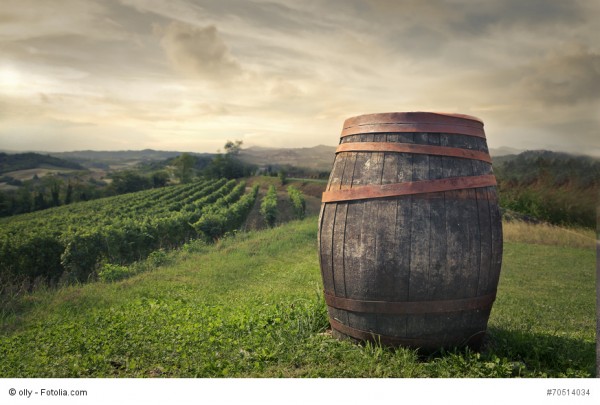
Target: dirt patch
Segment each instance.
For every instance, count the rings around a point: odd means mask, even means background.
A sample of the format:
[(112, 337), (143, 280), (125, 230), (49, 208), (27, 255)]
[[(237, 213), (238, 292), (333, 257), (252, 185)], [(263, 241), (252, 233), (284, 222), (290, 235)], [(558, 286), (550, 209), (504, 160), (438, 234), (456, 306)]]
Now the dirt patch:
[(252, 209), (248, 215), (244, 224), (242, 227), (242, 230), (256, 230), (263, 229), (267, 227), (266, 223), (264, 219), (260, 213), (260, 206), (262, 199), (266, 193), (261, 187), (258, 192), (255, 203)]
[(301, 181), (296, 181), (291, 184), (300, 189), (305, 196), (309, 196), (317, 198), (321, 201), (322, 193), (325, 191), (327, 184), (326, 182)]
[[(292, 205), (287, 192), (287, 188), (290, 184), (298, 188), (305, 195), (306, 209), (306, 216), (316, 215), (319, 213), (321, 204), (321, 195), (324, 185), (307, 183), (303, 185), (297, 182), (293, 182), (282, 186), (277, 178), (270, 178), (266, 177), (267, 181), (256, 178), (248, 181), (249, 184), (260, 184), (259, 192), (255, 203), (242, 229), (247, 230), (258, 230), (267, 228), (267, 224), (260, 212), (260, 206), (263, 199), (270, 184), (276, 185), (277, 193), (277, 211), (276, 226), (290, 221), (296, 219)], [(314, 194), (318, 193), (318, 197), (307, 194), (305, 190), (307, 186)]]
[(20, 188), (18, 186), (14, 186), (4, 182), (0, 183), (0, 191), (3, 191), (16, 190)]

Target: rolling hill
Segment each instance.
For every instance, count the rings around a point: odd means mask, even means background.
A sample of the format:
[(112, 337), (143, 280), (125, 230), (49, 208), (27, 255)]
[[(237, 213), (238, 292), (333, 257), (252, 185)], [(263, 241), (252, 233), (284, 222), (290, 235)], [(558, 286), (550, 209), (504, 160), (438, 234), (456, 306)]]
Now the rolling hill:
[(16, 171), (40, 168), (64, 169), (77, 170), (81, 170), (85, 168), (75, 162), (48, 155), (39, 154), (39, 153), (28, 152), (28, 153), (9, 154), (5, 153), (0, 153), (0, 174), (3, 174)]

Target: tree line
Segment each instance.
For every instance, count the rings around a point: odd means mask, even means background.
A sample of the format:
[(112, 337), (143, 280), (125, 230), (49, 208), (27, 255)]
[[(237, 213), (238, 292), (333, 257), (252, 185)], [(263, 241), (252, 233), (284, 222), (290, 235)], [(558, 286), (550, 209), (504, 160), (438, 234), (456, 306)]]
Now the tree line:
[(532, 217), (558, 225), (572, 225), (595, 228), (596, 224), (596, 210), (600, 193), (600, 160), (589, 157), (572, 155), (547, 151), (529, 151), (508, 159), (499, 159), (494, 165), (494, 169), (498, 182), (500, 206)]

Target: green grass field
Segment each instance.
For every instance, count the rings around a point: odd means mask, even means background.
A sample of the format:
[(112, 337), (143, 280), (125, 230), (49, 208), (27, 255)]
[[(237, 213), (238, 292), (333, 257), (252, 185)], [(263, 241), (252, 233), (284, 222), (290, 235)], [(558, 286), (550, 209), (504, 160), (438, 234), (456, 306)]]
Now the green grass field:
[(194, 242), (168, 255), (166, 265), (116, 283), (95, 283), (52, 290), (42, 290), (16, 298), (2, 313), (0, 335), (0, 377), (405, 377), (590, 377), (595, 375), (595, 248), (546, 245), (506, 241), (504, 248), (504, 261), (497, 299), (489, 323), (489, 336), (483, 352), (457, 351), (439, 353), (425, 357), (406, 349), (392, 350), (372, 345), (362, 346), (333, 339), (327, 332), (328, 324), (322, 293), (317, 251), (317, 219), (312, 217), (260, 232), (240, 233), (209, 246)]

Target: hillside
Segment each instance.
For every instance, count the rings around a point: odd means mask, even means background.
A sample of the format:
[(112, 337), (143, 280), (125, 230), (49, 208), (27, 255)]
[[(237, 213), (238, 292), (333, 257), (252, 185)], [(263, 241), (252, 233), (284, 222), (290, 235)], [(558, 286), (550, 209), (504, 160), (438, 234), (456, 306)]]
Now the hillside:
[(324, 171), (329, 172), (333, 163), (336, 146), (331, 146), (319, 145), (319, 146), (303, 148), (283, 148), (277, 149), (273, 148), (253, 147), (242, 149), (239, 156), (242, 161), (259, 166), (275, 165), (276, 166), (289, 166), (312, 169), (318, 171)]
[(541, 150), (524, 152), (518, 155), (504, 156), (500, 158), (494, 158), (494, 171), (498, 180), (501, 206), (556, 224), (569, 224), (594, 228), (596, 224), (596, 209), (600, 200), (600, 159)]
[(211, 240), (222, 237), (224, 233), (239, 228), (255, 201), (257, 188), (246, 191), (245, 183), (222, 179), (215, 179), (153, 189), (90, 201), (70, 204), (22, 215), (18, 215), (0, 219), (0, 283), (16, 283), (46, 280), (50, 283), (67, 282), (85, 282), (99, 275), (99, 268), (104, 264), (128, 264), (146, 257), (158, 250), (173, 248), (192, 238)]
[(230, 236), (213, 245), (191, 242), (178, 251), (162, 257), (161, 266), (123, 281), (72, 286), (55, 291), (45, 290), (19, 297), (3, 308), (0, 332), (0, 377), (335, 377), (592, 377), (595, 373), (595, 332), (594, 249), (565, 245), (560, 237), (553, 241), (556, 245), (531, 244), (525, 239), (537, 229), (531, 226), (521, 240), (507, 237), (498, 295), (490, 318), (488, 340), (481, 354), (468, 351), (444, 352), (420, 357), (415, 351), (404, 349), (393, 351), (374, 345), (361, 346), (333, 339), (329, 333), (317, 255), (317, 218), (313, 216), (301, 222), (295, 221), (273, 229)]
[(75, 162), (52, 156), (29, 152), (27, 153), (20, 153), (14, 154), (0, 153), (0, 175), (12, 172), (40, 168), (64, 169), (77, 170), (81, 170), (85, 168)]

